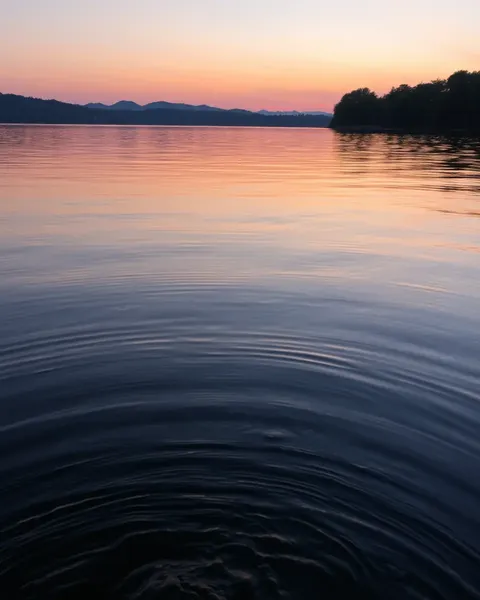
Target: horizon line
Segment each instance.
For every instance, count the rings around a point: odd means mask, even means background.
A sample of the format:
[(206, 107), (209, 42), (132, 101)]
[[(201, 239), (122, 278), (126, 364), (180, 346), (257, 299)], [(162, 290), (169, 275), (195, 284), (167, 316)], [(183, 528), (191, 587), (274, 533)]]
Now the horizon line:
[(226, 111), (242, 110), (247, 112), (258, 113), (262, 111), (267, 111), (273, 113), (289, 113), (293, 112), (304, 113), (311, 113), (315, 112), (333, 116), (333, 109), (329, 110), (316, 108), (310, 109), (276, 109), (262, 108), (257, 110), (245, 108), (238, 106), (231, 108), (226, 108), (216, 104), (209, 104), (202, 102), (195, 104), (181, 101), (161, 100), (153, 100), (142, 104), (134, 100), (123, 98), (110, 103), (99, 101), (90, 101), (85, 103), (74, 101), (64, 100), (54, 97), (29, 95), (10, 92), (0, 92), (0, 94), (7, 95), (21, 96), (48, 101), (56, 101), (68, 104), (86, 107), (90, 104), (102, 104), (109, 107), (122, 102), (131, 102), (141, 107), (158, 102), (164, 102), (170, 104), (182, 104), (195, 107), (202, 106), (207, 106), (213, 108), (217, 108)]

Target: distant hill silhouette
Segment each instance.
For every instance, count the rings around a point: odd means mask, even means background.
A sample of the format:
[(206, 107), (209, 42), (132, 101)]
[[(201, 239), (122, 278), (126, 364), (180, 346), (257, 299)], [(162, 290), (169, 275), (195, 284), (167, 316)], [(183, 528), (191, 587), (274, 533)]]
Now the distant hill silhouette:
[(404, 84), (392, 89), (388, 94), (379, 97), (368, 88), (361, 88), (346, 94), (336, 106), (331, 124), (332, 128), (340, 130), (368, 131), (396, 130), (410, 132), (458, 131), (480, 133), (480, 71), (474, 72), (458, 71), (445, 80), (436, 80), (429, 83), (421, 83), (413, 87)]
[(109, 107), (108, 106), (104, 107), (110, 109), (115, 110), (143, 110), (143, 107), (132, 101), (120, 101), (115, 104)]
[(141, 111), (146, 110), (169, 109), (184, 110), (207, 111), (222, 111), (223, 109), (206, 105), (192, 105), (181, 103), (174, 103), (163, 101), (154, 102), (144, 105), (140, 105), (134, 102), (123, 100), (111, 105), (107, 105), (100, 103), (91, 103), (84, 105), (89, 108), (109, 110), (130, 110)]
[(136, 125), (242, 126), (277, 127), (328, 127), (331, 118), (324, 116), (307, 115), (289, 116), (268, 116), (241, 110), (208, 110), (168, 108), (132, 109), (131, 103), (127, 103), (130, 108), (125, 109), (125, 103), (117, 103), (117, 108), (108, 110), (98, 105), (89, 107), (60, 102), (56, 100), (45, 100), (10, 94), (0, 94), (0, 123), (74, 124)]
[[(224, 109), (204, 104), (200, 105), (194, 105), (182, 103), (174, 103), (163, 101), (153, 102), (145, 105), (141, 105), (131, 101), (122, 100), (111, 105), (107, 105), (102, 103), (89, 103), (84, 106), (90, 108), (108, 110), (131, 110), (138, 111), (160, 109), (171, 109), (182, 110), (228, 112), (228, 109)], [(240, 109), (230, 109), (236, 112), (254, 113), (266, 116), (300, 116), (304, 115), (333, 117), (331, 113), (320, 111), (270, 111), (266, 110), (254, 111), (248, 111)]]

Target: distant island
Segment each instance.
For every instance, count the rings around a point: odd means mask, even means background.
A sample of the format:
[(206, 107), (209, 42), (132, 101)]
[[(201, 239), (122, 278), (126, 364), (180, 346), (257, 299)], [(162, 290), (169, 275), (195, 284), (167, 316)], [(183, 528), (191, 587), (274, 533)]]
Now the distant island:
[(84, 106), (52, 100), (47, 100), (0, 93), (0, 123), (61, 124), (138, 125), (222, 126), (292, 127), (307, 127), (324, 128), (329, 126), (332, 117), (327, 113), (314, 114), (304, 113), (277, 113), (255, 112), (238, 109), (229, 110), (203, 105), (198, 106), (183, 104), (176, 104), (161, 101), (142, 106), (130, 101), (123, 101), (111, 106), (100, 104), (91, 104)]
[(338, 131), (367, 132), (383, 131), (418, 132), (445, 132), (480, 133), (480, 72), (457, 71), (445, 80), (435, 80), (429, 83), (421, 83), (413, 87), (405, 84), (395, 88), (381, 98), (368, 88), (361, 88), (346, 94), (335, 107), (330, 127)]

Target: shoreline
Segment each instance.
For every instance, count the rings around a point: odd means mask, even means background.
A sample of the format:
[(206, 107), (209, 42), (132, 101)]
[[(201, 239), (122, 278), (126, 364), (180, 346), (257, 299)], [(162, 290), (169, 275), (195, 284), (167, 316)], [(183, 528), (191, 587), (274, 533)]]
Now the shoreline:
[(404, 135), (443, 135), (480, 137), (480, 130), (458, 129), (414, 129), (388, 128), (380, 126), (366, 125), (336, 126), (330, 126), (328, 128), (337, 133), (352, 134), (356, 133), (361, 134), (381, 134)]

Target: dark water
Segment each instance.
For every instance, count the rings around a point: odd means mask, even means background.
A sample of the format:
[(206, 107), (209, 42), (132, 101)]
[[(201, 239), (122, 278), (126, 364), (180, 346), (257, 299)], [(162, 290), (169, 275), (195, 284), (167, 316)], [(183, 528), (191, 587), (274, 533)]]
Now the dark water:
[(40, 600), (65, 598), (144, 599), (457, 599), (480, 597), (480, 143), (464, 140), (336, 135), (328, 131), (160, 128), (0, 127), (0, 590), (3, 598)]

